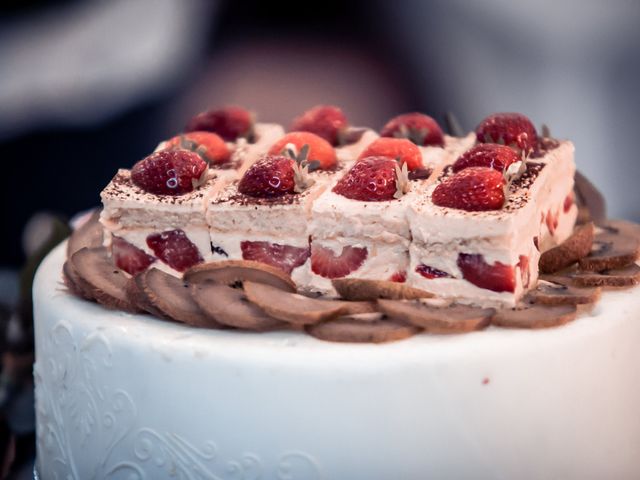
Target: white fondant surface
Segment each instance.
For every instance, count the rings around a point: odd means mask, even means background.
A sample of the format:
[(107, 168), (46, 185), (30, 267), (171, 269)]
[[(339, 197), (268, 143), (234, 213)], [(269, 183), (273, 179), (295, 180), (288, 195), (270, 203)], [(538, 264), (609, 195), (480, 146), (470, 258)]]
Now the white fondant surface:
[(494, 329), (464, 335), (442, 336), (422, 334), (404, 341), (381, 345), (330, 344), (296, 332), (252, 333), (195, 329), (145, 316), (113, 311), (73, 297), (64, 290), (60, 273), (65, 251), (62, 245), (43, 262), (34, 284), (36, 353), (37, 439), (38, 470), (42, 479), (362, 479), (569, 479), (640, 479), (640, 347), (640, 288), (606, 293), (591, 314), (563, 327), (541, 331)]

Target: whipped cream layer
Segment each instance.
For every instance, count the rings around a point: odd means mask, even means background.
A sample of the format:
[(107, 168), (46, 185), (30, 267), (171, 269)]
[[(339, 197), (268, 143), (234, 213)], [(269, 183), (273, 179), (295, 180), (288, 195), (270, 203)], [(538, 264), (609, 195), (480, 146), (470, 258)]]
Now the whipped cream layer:
[[(388, 242), (362, 237), (349, 237), (323, 238), (313, 237), (312, 242), (312, 256), (314, 248), (320, 247), (329, 250), (338, 258), (345, 247), (365, 248), (367, 253), (362, 265), (344, 277), (351, 278), (357, 278), (383, 280), (390, 280), (397, 274), (405, 275), (409, 264), (409, 257), (408, 253), (409, 243), (408, 239), (397, 237), (392, 241)], [(307, 270), (301, 269), (294, 281), (303, 285), (303, 290), (330, 296), (337, 296), (330, 279), (314, 273), (312, 269)]]
[(219, 188), (230, 179), (235, 178), (236, 174), (235, 170), (209, 170), (208, 179), (204, 184), (193, 191), (183, 195), (158, 195), (147, 192), (131, 182), (131, 171), (126, 169), (119, 169), (117, 173), (101, 194), (103, 209), (101, 216), (101, 221), (107, 230), (115, 232), (124, 228), (155, 227), (159, 229), (179, 226), (183, 227), (194, 223), (205, 224), (204, 215), (207, 199)]
[(212, 237), (217, 233), (241, 233), (283, 236), (294, 234), (307, 234), (313, 200), (322, 193), (325, 187), (322, 181), (301, 192), (272, 198), (258, 198), (245, 195), (238, 191), (238, 181), (228, 184), (209, 199), (206, 214), (206, 220), (211, 229)]
[(313, 204), (310, 228), (310, 232), (313, 237), (330, 239), (342, 237), (365, 238), (374, 239), (381, 242), (394, 242), (409, 238), (409, 229), (405, 214), (407, 204), (405, 195), (400, 199), (379, 202), (371, 201), (360, 201), (347, 198), (332, 191), (334, 184), (318, 197)]

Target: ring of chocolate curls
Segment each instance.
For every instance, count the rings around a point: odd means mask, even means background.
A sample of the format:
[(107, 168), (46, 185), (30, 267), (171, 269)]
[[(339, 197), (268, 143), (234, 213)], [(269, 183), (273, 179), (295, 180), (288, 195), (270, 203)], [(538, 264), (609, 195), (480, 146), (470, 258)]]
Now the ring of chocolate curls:
[(204, 328), (226, 328), (259, 331), (286, 329), (305, 331), (318, 339), (340, 342), (387, 342), (403, 339), (421, 332), (444, 334), (481, 330), (491, 325), (510, 328), (547, 328), (565, 324), (591, 308), (600, 297), (602, 290), (629, 287), (640, 283), (640, 268), (636, 263), (640, 253), (640, 225), (624, 221), (605, 219), (603, 198), (582, 175), (577, 174), (575, 195), (580, 208), (578, 223), (572, 235), (562, 244), (542, 254), (539, 263), (540, 276), (537, 286), (529, 292), (516, 308), (494, 309), (447, 303), (427, 292), (396, 282), (345, 278), (332, 281), (342, 299), (320, 299), (299, 294), (292, 279), (280, 270), (258, 262), (233, 260), (200, 264), (186, 271), (181, 279), (154, 268), (132, 277), (115, 267), (103, 243), (103, 230), (98, 220), (100, 211), (95, 211), (90, 220), (74, 232), (67, 244), (67, 258), (63, 268), (64, 283), (73, 294), (113, 309), (136, 313), (148, 313), (159, 318)]

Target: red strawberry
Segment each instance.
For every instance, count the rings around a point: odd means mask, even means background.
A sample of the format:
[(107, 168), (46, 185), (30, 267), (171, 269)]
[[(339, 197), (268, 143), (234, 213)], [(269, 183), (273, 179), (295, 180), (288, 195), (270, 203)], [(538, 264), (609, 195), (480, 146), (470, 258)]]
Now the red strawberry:
[(417, 145), (424, 146), (437, 146), (444, 147), (444, 138), (442, 130), (436, 121), (431, 117), (421, 113), (415, 112), (400, 115), (395, 117), (388, 121), (382, 129), (380, 133), (382, 137), (386, 137), (407, 138)]
[(304, 264), (310, 255), (310, 250), (308, 246), (303, 248), (260, 241), (241, 241), (241, 247), (243, 259), (257, 261), (267, 264), (280, 269), (289, 274), (296, 268)]
[(551, 235), (554, 235), (559, 223), (559, 215), (561, 214), (557, 210), (555, 214), (550, 209), (547, 213), (545, 218), (545, 222), (549, 231)]
[(334, 148), (323, 138), (315, 134), (307, 132), (290, 132), (283, 137), (271, 146), (269, 153), (273, 155), (280, 155), (284, 154), (287, 144), (293, 144), (299, 153), (306, 144), (309, 149), (306, 160), (310, 163), (316, 161), (319, 163), (319, 168), (323, 170), (328, 170), (334, 168), (337, 163), (337, 156)]
[(501, 210), (505, 200), (504, 187), (505, 183), (502, 173), (487, 167), (471, 167), (463, 170), (446, 179), (433, 190), (432, 200), (435, 205), (469, 211)]
[(367, 257), (367, 248), (344, 246), (339, 256), (332, 251), (333, 250), (312, 244), (311, 249), (311, 269), (316, 274), (326, 278), (338, 278), (346, 276), (361, 267)]
[(204, 182), (207, 169), (207, 164), (198, 154), (184, 150), (166, 150), (153, 153), (144, 159), (136, 163), (131, 170), (131, 179), (133, 183), (142, 189), (150, 193), (160, 195), (181, 195), (192, 191)]
[(382, 137), (372, 142), (360, 155), (359, 159), (370, 157), (379, 156), (391, 158), (402, 163), (406, 163), (409, 171), (419, 170), (423, 168), (422, 155), (418, 147), (409, 140), (401, 138), (392, 138)]
[(563, 206), (563, 212), (565, 213), (569, 212), (574, 203), (574, 196), (573, 192), (572, 192), (567, 195), (567, 196), (564, 201)]
[(397, 162), (391, 158), (385, 157), (368, 157), (357, 161), (353, 167), (337, 182), (333, 189), (334, 192), (347, 198), (364, 201), (380, 201), (393, 200), (396, 193), (398, 191), (396, 170)]
[(230, 159), (231, 153), (223, 139), (215, 133), (203, 131), (194, 131), (173, 137), (165, 142), (162, 150), (175, 149), (183, 149), (193, 151), (197, 153), (210, 165), (218, 165), (226, 163)]
[(346, 129), (348, 125), (347, 119), (341, 109), (335, 106), (327, 105), (318, 105), (306, 111), (294, 120), (289, 131), (310, 132), (321, 137), (334, 146), (339, 144), (340, 137)]
[(125, 271), (131, 275), (135, 275), (147, 269), (155, 260), (154, 256), (149, 255), (141, 249), (133, 245), (122, 238), (113, 236), (112, 241), (112, 256), (117, 267)]
[(502, 172), (506, 170), (511, 164), (522, 160), (512, 148), (503, 145), (495, 144), (477, 144), (460, 156), (452, 166), (454, 173), (469, 167), (489, 167)]
[(462, 272), (464, 279), (477, 286), (486, 289), (497, 292), (515, 292), (515, 274), (512, 266), (496, 262), (492, 265), (487, 264), (483, 256), (479, 254), (468, 254), (460, 253), (458, 257), (457, 264)]
[(148, 246), (158, 258), (175, 270), (182, 272), (194, 265), (204, 261), (198, 249), (189, 239), (183, 230), (177, 229), (149, 235), (146, 240)]
[(507, 145), (523, 151), (527, 153), (531, 152), (536, 146), (537, 142), (537, 135), (535, 127), (527, 117), (518, 113), (495, 113), (485, 118), (477, 127), (475, 132), (479, 143), (495, 143)]
[(282, 196), (289, 193), (293, 193), (295, 188), (294, 171), (294, 160), (288, 157), (280, 155), (265, 155), (247, 170), (238, 185), (238, 192), (254, 197), (265, 198), (270, 198)]
[(185, 131), (189, 132), (196, 131), (207, 131), (215, 133), (219, 135), (226, 141), (234, 141), (239, 137), (244, 137), (251, 140), (253, 133), (253, 127), (254, 119), (252, 114), (244, 108), (236, 106), (229, 106), (219, 109), (202, 112), (191, 118), (186, 127)]
[(406, 282), (407, 276), (407, 272), (403, 270), (402, 271), (398, 271), (393, 274), (389, 279), (389, 281), (398, 283), (402, 283)]
[(440, 278), (447, 277), (451, 277), (448, 273), (430, 266), (424, 264), (420, 264), (416, 266), (415, 271), (424, 277), (428, 279)]

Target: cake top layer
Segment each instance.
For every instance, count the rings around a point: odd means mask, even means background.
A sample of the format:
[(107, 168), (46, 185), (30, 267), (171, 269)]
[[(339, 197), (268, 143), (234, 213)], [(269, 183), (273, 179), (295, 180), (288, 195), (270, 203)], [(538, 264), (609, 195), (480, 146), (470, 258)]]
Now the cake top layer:
[(119, 169), (111, 181), (101, 193), (101, 198), (104, 205), (117, 204), (123, 207), (141, 208), (139, 207), (152, 208), (158, 205), (166, 205), (177, 206), (185, 208), (200, 209), (204, 207), (204, 200), (210, 193), (213, 186), (220, 177), (225, 175), (223, 172), (209, 169), (208, 177), (204, 184), (203, 184), (191, 192), (181, 195), (162, 195), (150, 193), (135, 185), (131, 180), (131, 171), (127, 169)]

